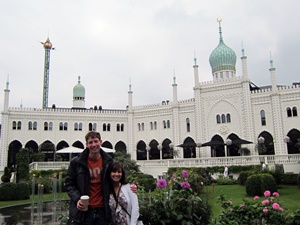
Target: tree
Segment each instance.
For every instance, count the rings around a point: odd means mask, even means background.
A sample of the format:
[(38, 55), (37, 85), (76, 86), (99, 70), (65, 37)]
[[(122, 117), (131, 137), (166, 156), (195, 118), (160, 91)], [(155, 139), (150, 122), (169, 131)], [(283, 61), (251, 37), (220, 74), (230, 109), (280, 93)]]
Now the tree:
[(131, 160), (130, 156), (131, 155), (126, 153), (120, 152), (115, 152), (113, 156), (114, 160), (120, 162), (123, 166), (124, 170), (126, 174), (126, 176), (129, 176), (132, 172), (132, 171), (136, 172), (140, 172), (139, 166), (135, 160)]
[(29, 153), (28, 149), (22, 148), (17, 155), (17, 177), (17, 183), (20, 181), (28, 181), (29, 179), (29, 164), (30, 160)]

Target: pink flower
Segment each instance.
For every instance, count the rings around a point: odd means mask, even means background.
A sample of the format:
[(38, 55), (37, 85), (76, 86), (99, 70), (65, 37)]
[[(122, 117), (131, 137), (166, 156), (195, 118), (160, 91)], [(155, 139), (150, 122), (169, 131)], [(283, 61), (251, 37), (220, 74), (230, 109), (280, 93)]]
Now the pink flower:
[(271, 194), (271, 192), (267, 190), (267, 191), (264, 192), (264, 196), (267, 197), (269, 197)]
[(216, 186), (215, 185), (215, 183), (212, 183), (212, 187)]
[(279, 197), (279, 193), (278, 192), (274, 192), (273, 195), (273, 196), (278, 197)]
[(183, 169), (182, 174), (184, 178), (188, 178), (188, 173), (185, 169), (184, 171)]
[(266, 206), (263, 210), (264, 213), (268, 213), (268, 208)]
[(176, 178), (176, 174), (174, 174), (176, 173), (172, 174), (172, 177), (173, 179)]
[(232, 201), (230, 199), (228, 202), (229, 205), (232, 205)]
[(269, 200), (265, 200), (263, 201), (262, 202), (263, 205), (268, 205), (269, 204)]
[(275, 210), (280, 210), (280, 205), (277, 203), (273, 203), (272, 208)]
[(187, 182), (182, 182), (181, 185), (181, 187), (186, 189), (190, 188), (190, 184)]
[(161, 189), (166, 188), (167, 184), (167, 182), (163, 179), (159, 179), (157, 182), (157, 187)]
[(255, 200), (259, 199), (259, 196), (255, 196), (254, 199)]
[(242, 204), (241, 203), (240, 208), (242, 208), (246, 205), (244, 204)]

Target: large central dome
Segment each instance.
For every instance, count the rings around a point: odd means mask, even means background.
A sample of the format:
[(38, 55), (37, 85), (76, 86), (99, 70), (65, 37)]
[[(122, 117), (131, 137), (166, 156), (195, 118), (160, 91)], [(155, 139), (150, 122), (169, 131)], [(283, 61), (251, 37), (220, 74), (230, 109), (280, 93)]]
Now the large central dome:
[(224, 43), (222, 36), (221, 26), (219, 21), (219, 27), (220, 39), (219, 44), (212, 52), (209, 59), (210, 64), (212, 69), (212, 73), (215, 74), (216, 72), (223, 71), (234, 71), (235, 74), (236, 68), (235, 69), (236, 61), (236, 55), (234, 51)]
[(78, 84), (76, 84), (73, 88), (73, 98), (75, 98), (84, 99), (85, 97), (85, 88), (80, 82), (80, 75), (78, 78)]

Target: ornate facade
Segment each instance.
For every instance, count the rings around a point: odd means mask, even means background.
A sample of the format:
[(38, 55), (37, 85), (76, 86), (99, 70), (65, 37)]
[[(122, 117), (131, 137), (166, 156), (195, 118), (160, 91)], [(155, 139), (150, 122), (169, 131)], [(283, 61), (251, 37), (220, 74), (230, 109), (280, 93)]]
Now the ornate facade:
[[(209, 59), (212, 69), (213, 81), (199, 82), (198, 65), (194, 58), (194, 73), (190, 76), (194, 81), (194, 95), (191, 99), (178, 100), (176, 77), (173, 82), (173, 100), (150, 105), (140, 106), (133, 106), (133, 92), (130, 85), (128, 93), (128, 105), (126, 110), (108, 110), (101, 106), (90, 109), (85, 109), (85, 89), (78, 78), (78, 84), (73, 87), (73, 108), (56, 108), (55, 106), (42, 108), (9, 108), (9, 83), (5, 87), (4, 105), (2, 115), (2, 122), (0, 158), (0, 172), (7, 166), (14, 166), (16, 153), (22, 148), (28, 148), (31, 154), (41, 151), (45, 153), (47, 161), (54, 161), (55, 152), (65, 147), (74, 146), (81, 148), (85, 146), (84, 135), (90, 130), (97, 130), (102, 134), (104, 147), (113, 148), (117, 151), (123, 151), (131, 154), (132, 159), (136, 159), (146, 171), (148, 161), (174, 161), (180, 159), (203, 159), (236, 157), (264, 155), (285, 156), (300, 154), (300, 124), (298, 109), (300, 105), (300, 84), (289, 85), (278, 85), (276, 81), (276, 70), (271, 59), (269, 70), (271, 85), (262, 87), (258, 87), (252, 83), (248, 76), (247, 59), (243, 49), (241, 58), (242, 74), (236, 74), (236, 53), (224, 44), (220, 25), (219, 30), (220, 40), (219, 45), (212, 52)], [(63, 155), (64, 160), (69, 160), (68, 155)]]

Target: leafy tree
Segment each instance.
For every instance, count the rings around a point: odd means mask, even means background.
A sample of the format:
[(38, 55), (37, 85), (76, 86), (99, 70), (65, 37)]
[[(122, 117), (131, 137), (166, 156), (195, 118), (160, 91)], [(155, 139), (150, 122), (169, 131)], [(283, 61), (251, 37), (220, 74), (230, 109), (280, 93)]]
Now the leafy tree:
[(22, 181), (22, 180), (25, 181), (29, 180), (29, 163), (30, 161), (29, 152), (27, 149), (23, 148), (22, 148), (16, 156), (17, 162), (17, 182)]
[(115, 152), (113, 156), (114, 160), (120, 162), (122, 165), (127, 176), (131, 175), (132, 172), (140, 172), (139, 166), (136, 161), (131, 159), (130, 154), (125, 153), (121, 152)]

